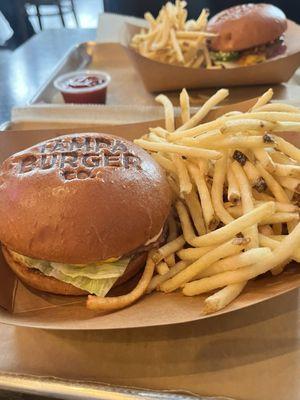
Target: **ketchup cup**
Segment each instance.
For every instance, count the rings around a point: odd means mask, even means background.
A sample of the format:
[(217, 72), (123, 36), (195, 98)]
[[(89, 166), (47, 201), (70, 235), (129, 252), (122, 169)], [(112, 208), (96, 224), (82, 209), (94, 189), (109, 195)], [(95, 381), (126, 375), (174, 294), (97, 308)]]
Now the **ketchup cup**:
[(64, 74), (55, 79), (54, 84), (55, 88), (60, 91), (64, 99), (65, 103), (76, 103), (85, 104), (89, 103), (96, 104), (105, 104), (106, 102), (107, 87), (111, 79), (110, 75), (102, 71), (90, 70), (84, 70), (80, 71), (75, 71)]

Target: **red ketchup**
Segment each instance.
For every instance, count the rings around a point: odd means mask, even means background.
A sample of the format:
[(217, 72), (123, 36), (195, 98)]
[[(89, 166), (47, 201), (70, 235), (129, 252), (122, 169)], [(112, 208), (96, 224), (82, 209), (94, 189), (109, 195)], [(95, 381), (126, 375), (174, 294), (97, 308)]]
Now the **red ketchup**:
[(54, 81), (54, 85), (61, 93), (66, 103), (75, 103), (86, 104), (88, 103), (105, 104), (106, 101), (107, 87), (110, 81), (110, 76), (104, 72), (96, 71), (77, 71), (62, 75)]

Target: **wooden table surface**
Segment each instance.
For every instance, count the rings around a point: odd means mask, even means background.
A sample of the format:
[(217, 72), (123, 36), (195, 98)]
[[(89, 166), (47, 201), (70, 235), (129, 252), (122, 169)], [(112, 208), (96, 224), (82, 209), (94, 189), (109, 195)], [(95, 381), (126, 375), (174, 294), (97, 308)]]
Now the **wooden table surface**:
[(0, 62), (0, 124), (10, 119), (10, 111), (12, 107), (26, 104), (33, 96), (41, 86), (47, 79), (57, 64), (70, 48), (76, 44), (91, 40), (95, 40), (96, 31), (93, 29), (54, 29), (52, 30), (46, 30), (36, 35), (17, 49), (2, 62)]

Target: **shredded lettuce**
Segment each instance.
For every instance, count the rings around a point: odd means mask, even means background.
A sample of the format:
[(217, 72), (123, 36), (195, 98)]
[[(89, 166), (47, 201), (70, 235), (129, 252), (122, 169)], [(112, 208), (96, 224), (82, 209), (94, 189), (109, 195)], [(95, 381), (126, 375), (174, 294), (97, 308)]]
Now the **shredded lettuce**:
[(66, 283), (69, 283), (76, 287), (101, 297), (104, 297), (112, 287), (116, 281), (124, 272), (130, 260), (129, 258), (121, 259), (111, 262), (105, 261), (93, 263), (85, 265), (78, 265), (57, 263), (44, 260), (39, 260), (27, 257), (10, 250), (11, 253), (15, 260), (23, 263), (28, 267), (37, 269), (45, 275), (55, 278)]

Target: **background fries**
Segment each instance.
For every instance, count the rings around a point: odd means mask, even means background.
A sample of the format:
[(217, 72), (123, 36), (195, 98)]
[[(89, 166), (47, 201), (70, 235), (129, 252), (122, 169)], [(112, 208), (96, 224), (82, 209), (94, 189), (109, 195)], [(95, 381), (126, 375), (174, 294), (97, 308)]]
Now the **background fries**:
[[(177, 237), (153, 253), (153, 259), (157, 265), (173, 254), (177, 263), (153, 277), (147, 291), (159, 290), (166, 292), (181, 290), (184, 295), (191, 296), (208, 293), (205, 303), (204, 313), (216, 312), (226, 306), (240, 294), (249, 280), (268, 271), (278, 275), (290, 260), (300, 261), (300, 240), (299, 207), (300, 179), (300, 150), (274, 133), (292, 127), (299, 129), (300, 109), (282, 104), (268, 104), (272, 96), (272, 90), (267, 91), (247, 113), (233, 112), (223, 115), (211, 122), (200, 123), (208, 112), (228, 95), (228, 91), (222, 88), (213, 96), (191, 117), (190, 113), (188, 92), (184, 89), (180, 96), (181, 126), (172, 126), (167, 120), (173, 113), (168, 102), (164, 99), (163, 103), (166, 108), (166, 129), (152, 128), (150, 134), (135, 142), (153, 154), (165, 170), (168, 178), (174, 188), (174, 204), (181, 226)], [(153, 139), (151, 133), (157, 134), (161, 141)]]
[(206, 28), (208, 17), (208, 11), (204, 8), (197, 20), (187, 20), (186, 1), (176, 0), (175, 4), (169, 2), (162, 7), (156, 19), (148, 11), (144, 16), (145, 20), (149, 23), (149, 28), (147, 31), (143, 30), (132, 38), (131, 46), (139, 53), (146, 57), (156, 61), (189, 67), (198, 68), (202, 66), (211, 67), (212, 64), (207, 46), (207, 39), (215, 34), (206, 32)]

